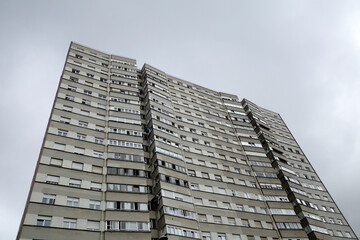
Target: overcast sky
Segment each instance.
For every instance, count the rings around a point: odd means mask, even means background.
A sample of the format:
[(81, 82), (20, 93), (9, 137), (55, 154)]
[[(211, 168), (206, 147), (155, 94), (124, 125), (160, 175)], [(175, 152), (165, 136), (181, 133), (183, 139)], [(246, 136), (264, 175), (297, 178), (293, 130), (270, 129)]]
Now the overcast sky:
[(145, 62), (171, 75), (215, 90), (238, 95), (240, 99), (246, 98), (263, 107), (280, 113), (300, 145), (354, 230), (360, 235), (360, 173), (360, 5), (360, 1), (238, 1), (184, 1), (63, 1), (31, 1), (1, 0), (0, 5), (0, 79), (1, 139), (0, 182), (2, 191), (0, 199), (0, 239), (14, 239), (18, 229), (58, 83), (69, 45), (73, 41), (109, 53), (137, 59), (139, 69)]

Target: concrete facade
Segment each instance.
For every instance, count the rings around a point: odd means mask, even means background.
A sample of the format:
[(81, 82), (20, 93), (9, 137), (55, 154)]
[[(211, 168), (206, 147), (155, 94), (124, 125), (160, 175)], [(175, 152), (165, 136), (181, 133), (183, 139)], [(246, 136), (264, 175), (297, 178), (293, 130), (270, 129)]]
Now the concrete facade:
[(106, 240), (119, 239), (150, 239), (255, 240), (358, 239), (299, 146), (279, 114), (260, 107), (246, 99), (240, 101), (237, 96), (211, 90), (169, 75), (147, 64), (141, 70), (136, 67), (136, 60), (104, 53), (75, 43), (71, 43), (49, 121), (17, 239), (23, 240), (92, 239)]

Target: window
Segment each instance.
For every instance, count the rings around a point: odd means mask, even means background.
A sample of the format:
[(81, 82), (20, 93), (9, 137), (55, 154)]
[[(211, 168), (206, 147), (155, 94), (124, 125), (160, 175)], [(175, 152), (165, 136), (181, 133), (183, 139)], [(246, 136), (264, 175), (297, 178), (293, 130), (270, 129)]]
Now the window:
[(84, 94), (87, 95), (92, 95), (92, 91), (86, 90), (84, 90)]
[(101, 191), (102, 186), (101, 183), (91, 182), (91, 186), (90, 189), (98, 191)]
[(87, 223), (87, 230), (95, 231), (99, 231), (100, 229), (100, 222), (98, 221), (92, 221), (88, 220)]
[(218, 240), (226, 240), (226, 235), (224, 234), (218, 234)]
[(106, 95), (98, 94), (98, 97), (102, 99), (106, 100)]
[(97, 158), (103, 158), (103, 154), (104, 153), (100, 152), (94, 150), (93, 152), (93, 156)]
[(37, 219), (37, 221), (36, 225), (38, 226), (42, 226), (49, 227), (51, 224), (51, 217), (49, 216), (41, 216), (39, 215)]
[(77, 220), (76, 219), (64, 218), (63, 222), (63, 226), (64, 228), (75, 229), (76, 227)]
[(65, 99), (70, 101), (74, 101), (75, 98), (73, 98), (75, 97), (67, 94), (66, 93)]
[(352, 238), (351, 234), (349, 233), (351, 232), (345, 232), (345, 236), (348, 238)]
[(202, 240), (211, 240), (211, 237), (209, 232), (202, 232)]
[(87, 122), (79, 121), (78, 125), (81, 127), (87, 128), (88, 127), (88, 123)]
[(202, 174), (202, 178), (204, 178), (209, 179), (209, 174), (205, 172), (200, 173)]
[(64, 105), (63, 108), (64, 111), (72, 112), (73, 108), (74, 107)]
[[(246, 182), (244, 180), (240, 179), (238, 179), (238, 184), (241, 185), (245, 186), (246, 184)], [(252, 182), (250, 182), (250, 186), (253, 187)], [(256, 188), (256, 185), (254, 182), (255, 186)]]
[(86, 99), (82, 99), (82, 104), (91, 105), (91, 101)]
[(78, 83), (78, 78), (77, 78), (70, 76), (69, 80), (73, 82)]
[(66, 145), (65, 144), (55, 143), (54, 142), (54, 147), (53, 148), (57, 150), (65, 150)]
[(213, 192), (212, 186), (205, 186), (205, 191), (209, 192)]
[(213, 215), (214, 223), (221, 224), (222, 222), (221, 217), (219, 216), (214, 216)]
[(338, 236), (343, 237), (343, 235), (341, 231), (336, 231)]
[(205, 166), (205, 161), (201, 160), (198, 160), (198, 165)]
[(231, 225), (236, 225), (236, 223), (235, 218), (230, 218), (229, 216), (228, 221), (228, 223)]
[(82, 109), (80, 109), (80, 114), (87, 116), (91, 115), (90, 114), (90, 112)]
[(97, 144), (104, 144), (104, 139), (100, 138), (96, 138), (95, 136), (95, 141), (93, 141)]
[(92, 209), (100, 210), (100, 201), (94, 200), (90, 200), (89, 203), (89, 208)]
[(92, 168), (92, 172), (96, 173), (100, 173), (101, 175), (102, 171), (102, 167), (94, 166), (93, 164)]
[(249, 226), (249, 221), (244, 219), (242, 219), (242, 226), (250, 227)]
[(335, 213), (335, 211), (334, 207), (330, 207), (330, 211)]
[(69, 186), (74, 187), (80, 188), (81, 186), (81, 180), (75, 179), (70, 178), (69, 182)]
[(106, 106), (102, 104), (98, 103), (97, 105), (99, 107), (97, 108), (106, 109)]
[(75, 147), (74, 149), (74, 153), (79, 154), (84, 154), (85, 153), (85, 149), (83, 148)]
[(226, 194), (226, 192), (225, 188), (218, 188), (219, 193), (222, 194)]
[(211, 206), (215, 206), (216, 208), (217, 204), (215, 200), (209, 200), (209, 205)]
[(196, 174), (194, 170), (190, 169), (188, 169), (188, 175), (191, 176), (196, 176)]
[(60, 120), (61, 123), (70, 124), (70, 120), (72, 119), (64, 117), (62, 117), (61, 115)]
[(241, 240), (241, 239), (240, 235), (237, 235), (233, 234), (233, 240)]
[(79, 207), (79, 198), (71, 197), (67, 197), (67, 206), (75, 207)]
[(191, 189), (194, 190), (199, 190), (199, 185), (197, 184), (191, 184)]
[(83, 163), (73, 162), (72, 163), (72, 168), (75, 169), (79, 170), (83, 170)]
[(86, 140), (86, 135), (77, 133), (77, 138), (78, 140), (82, 140), (82, 141)]
[(194, 198), (194, 201), (196, 205), (203, 205), (203, 202), (201, 198)]
[(54, 184), (58, 184), (59, 180), (59, 176), (47, 175), (46, 183)]
[(76, 91), (77, 88), (73, 86), (68, 85), (68, 90), (72, 91)]
[(62, 164), (63, 160), (54, 158), (51, 158), (50, 161), (50, 165), (61, 166), (62, 166)]
[(255, 213), (255, 207), (251, 206), (249, 206), (249, 211)]
[(250, 194), (245, 192), (244, 195), (245, 198), (251, 198)]
[(231, 207), (229, 202), (223, 202), (223, 207), (227, 209), (230, 209)]
[(48, 194), (44, 193), (43, 196), (42, 203), (51, 204), (55, 204), (55, 200), (56, 196), (55, 194)]

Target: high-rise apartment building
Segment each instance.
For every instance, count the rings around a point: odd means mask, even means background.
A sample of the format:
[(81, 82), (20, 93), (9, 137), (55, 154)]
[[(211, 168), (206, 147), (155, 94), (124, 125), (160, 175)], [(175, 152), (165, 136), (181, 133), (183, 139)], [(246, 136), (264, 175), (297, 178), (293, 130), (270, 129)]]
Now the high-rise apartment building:
[(26, 240), (113, 240), (118, 239), (141, 240), (150, 239), (255, 240), (358, 239), (321, 181), (279, 114), (260, 107), (246, 99), (240, 101), (235, 95), (217, 92), (177, 78), (146, 64), (139, 71), (135, 60), (105, 53), (73, 43), (71, 43), (44, 139), (17, 239)]

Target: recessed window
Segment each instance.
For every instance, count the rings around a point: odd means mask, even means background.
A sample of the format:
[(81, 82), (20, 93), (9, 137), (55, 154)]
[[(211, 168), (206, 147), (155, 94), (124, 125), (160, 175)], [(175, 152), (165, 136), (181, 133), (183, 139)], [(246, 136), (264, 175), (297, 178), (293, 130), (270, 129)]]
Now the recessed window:
[(87, 223), (87, 230), (95, 231), (99, 231), (100, 229), (100, 222), (98, 221), (92, 221), (88, 220)]
[(39, 215), (37, 218), (37, 221), (36, 225), (39, 226), (49, 227), (51, 224), (51, 217), (49, 216), (43, 216)]
[(205, 186), (205, 191), (209, 192), (213, 192), (213, 190), (212, 186)]
[(81, 128), (82, 127), (87, 128), (88, 127), (88, 123), (87, 122), (79, 121), (78, 124)]
[(91, 187), (90, 187), (92, 190), (101, 191), (101, 187), (102, 187), (101, 183), (91, 182)]
[(79, 198), (71, 197), (67, 197), (67, 206), (74, 207), (79, 207)]
[(82, 104), (89, 105), (91, 105), (91, 101), (86, 99), (82, 99)]
[(103, 152), (95, 151), (94, 149), (93, 154), (93, 156), (97, 158), (103, 158)]
[(217, 206), (217, 204), (215, 200), (209, 200), (209, 205), (212, 206)]
[(54, 147), (53, 148), (57, 150), (65, 150), (66, 145), (65, 144), (55, 143), (54, 142)]
[(64, 218), (63, 223), (63, 227), (66, 228), (71, 229), (75, 229), (76, 227), (77, 221), (76, 219)]
[(86, 140), (86, 135), (77, 133), (77, 139), (80, 140), (84, 140), (82, 141)]
[(74, 149), (74, 153), (79, 154), (83, 154), (81, 155), (85, 154), (85, 149), (83, 148), (75, 147)]
[(59, 182), (59, 176), (47, 175), (46, 183), (53, 184), (58, 184)]
[(74, 179), (70, 178), (69, 182), (69, 186), (74, 187), (80, 188), (81, 186), (81, 180), (77, 179)]
[(62, 164), (63, 160), (61, 159), (51, 158), (50, 161), (50, 165), (61, 166), (62, 166)]
[(83, 168), (83, 163), (73, 162), (72, 163), (72, 168), (78, 170), (82, 170)]
[(73, 108), (74, 107), (64, 105), (63, 108), (64, 111), (72, 112)]
[[(224, 234), (218, 234), (218, 240), (226, 240), (226, 235)], [(233, 225), (235, 225), (234, 223)]]
[(72, 119), (64, 117), (60, 117), (60, 121), (61, 123), (70, 124), (70, 120)]
[(100, 210), (100, 201), (96, 200), (90, 200), (89, 203), (89, 208), (92, 209)]
[(50, 194), (44, 193), (43, 196), (42, 203), (50, 204), (52, 204), (50, 205), (55, 204), (56, 195), (54, 194)]

